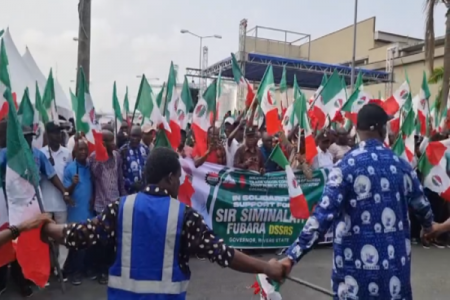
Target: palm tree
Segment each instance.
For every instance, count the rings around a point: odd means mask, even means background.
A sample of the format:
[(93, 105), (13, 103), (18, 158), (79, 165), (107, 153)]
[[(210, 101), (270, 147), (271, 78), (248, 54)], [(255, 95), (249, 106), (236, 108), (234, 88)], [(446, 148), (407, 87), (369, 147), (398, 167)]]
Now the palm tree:
[(426, 13), (425, 47), (425, 58), (428, 70), (431, 75), (430, 77), (433, 77), (434, 69), (435, 36), (434, 31), (434, 10), (435, 6), (439, 4), (443, 4), (447, 6), (446, 19), (446, 31), (444, 49), (444, 62), (442, 70), (442, 78), (442, 96), (440, 99), (439, 108), (445, 108), (446, 106), (447, 98), (449, 93), (450, 73), (450, 0), (426, 0), (426, 5), (425, 9)]

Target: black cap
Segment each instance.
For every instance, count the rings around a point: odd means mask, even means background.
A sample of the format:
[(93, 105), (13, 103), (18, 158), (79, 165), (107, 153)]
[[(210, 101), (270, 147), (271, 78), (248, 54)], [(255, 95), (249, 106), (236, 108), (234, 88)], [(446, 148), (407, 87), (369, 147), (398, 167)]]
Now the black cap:
[(48, 133), (56, 133), (60, 132), (63, 128), (58, 124), (52, 121), (45, 124), (45, 131)]
[(388, 115), (382, 107), (374, 103), (368, 103), (362, 107), (358, 113), (357, 118), (357, 124), (356, 128), (359, 130), (374, 130), (383, 128), (392, 117)]
[(22, 130), (24, 135), (35, 135), (34, 131), (33, 131), (32, 127), (28, 126), (24, 126), (26, 125), (22, 126)]
[(255, 126), (247, 126), (245, 130), (245, 134), (246, 136), (249, 135), (255, 135), (257, 130)]

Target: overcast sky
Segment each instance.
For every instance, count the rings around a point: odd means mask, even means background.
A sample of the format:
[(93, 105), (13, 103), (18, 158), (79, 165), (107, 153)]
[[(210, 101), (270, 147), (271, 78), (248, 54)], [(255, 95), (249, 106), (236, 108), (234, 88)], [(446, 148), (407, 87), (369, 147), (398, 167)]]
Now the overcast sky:
[[(204, 42), (209, 48), (209, 65), (227, 57), (230, 52), (238, 51), (238, 33), (239, 21), (244, 18), (248, 18), (248, 29), (258, 25), (307, 33), (311, 34), (313, 39), (353, 24), (354, 0), (323, 0), (319, 1), (305, 0), (280, 0), (276, 1), (260, 0), (230, 0), (226, 1), (194, 0), (189, 1), (175, 0), (92, 0), (91, 85), (91, 90), (97, 109), (111, 111), (111, 102), (113, 81), (117, 81), (119, 95), (121, 103), (128, 84), (130, 97), (136, 97), (139, 83), (138, 74), (145, 73), (147, 77), (159, 77), (161, 81), (166, 81), (170, 60), (179, 65), (180, 74), (184, 74), (186, 67), (199, 67), (199, 40), (191, 36), (180, 34), (180, 29), (187, 29), (200, 35), (222, 34), (222, 40), (211, 39)], [(69, 88), (74, 86), (77, 50), (77, 43), (72, 39), (78, 35), (77, 0), (22, 0), (3, 3), (0, 13), (0, 26), (9, 27), (16, 46), (22, 54), (27, 44), (43, 74), (48, 75), (49, 68), (53, 67), (59, 81), (67, 94)], [(362, 20), (373, 16), (377, 17), (376, 29), (421, 38), (424, 34), (424, 0), (415, 1), (395, 0), (359, 0), (358, 20)], [(436, 36), (444, 35), (445, 10), (442, 5), (436, 11)]]

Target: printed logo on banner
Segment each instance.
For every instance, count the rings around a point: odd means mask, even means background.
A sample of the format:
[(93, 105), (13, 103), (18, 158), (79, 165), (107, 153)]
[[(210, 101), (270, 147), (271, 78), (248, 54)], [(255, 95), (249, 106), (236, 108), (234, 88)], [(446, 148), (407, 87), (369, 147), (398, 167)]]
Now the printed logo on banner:
[(236, 186), (236, 182), (229, 173), (223, 180), (222, 182), (222, 186), (228, 189), (234, 188)]
[(220, 178), (218, 173), (214, 172), (210, 172), (206, 174), (205, 178), (205, 182), (211, 186), (217, 186), (220, 182)]

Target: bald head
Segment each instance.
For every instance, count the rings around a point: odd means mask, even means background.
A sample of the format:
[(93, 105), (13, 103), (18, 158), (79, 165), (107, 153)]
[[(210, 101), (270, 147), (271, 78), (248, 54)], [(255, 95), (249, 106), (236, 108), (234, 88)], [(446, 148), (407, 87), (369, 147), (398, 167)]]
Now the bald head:
[(264, 132), (263, 131), (262, 138), (263, 147), (267, 149), (267, 150), (271, 150), (273, 145), (273, 137), (266, 132)]
[(133, 135), (133, 133), (136, 134), (140, 135), (142, 134), (142, 130), (140, 126), (136, 125), (133, 125), (131, 129), (130, 134)]
[(207, 137), (209, 141), (209, 142), (213, 142), (217, 141), (220, 137), (220, 129), (216, 127), (212, 126), (208, 128)]
[(115, 148), (114, 139), (114, 135), (110, 130), (104, 129), (103, 128), (102, 133), (103, 143), (105, 147), (109, 154), (111, 154)]
[(131, 148), (135, 148), (139, 146), (142, 138), (142, 131), (141, 127), (137, 125), (133, 125), (131, 128), (130, 133), (130, 140), (129, 144)]

